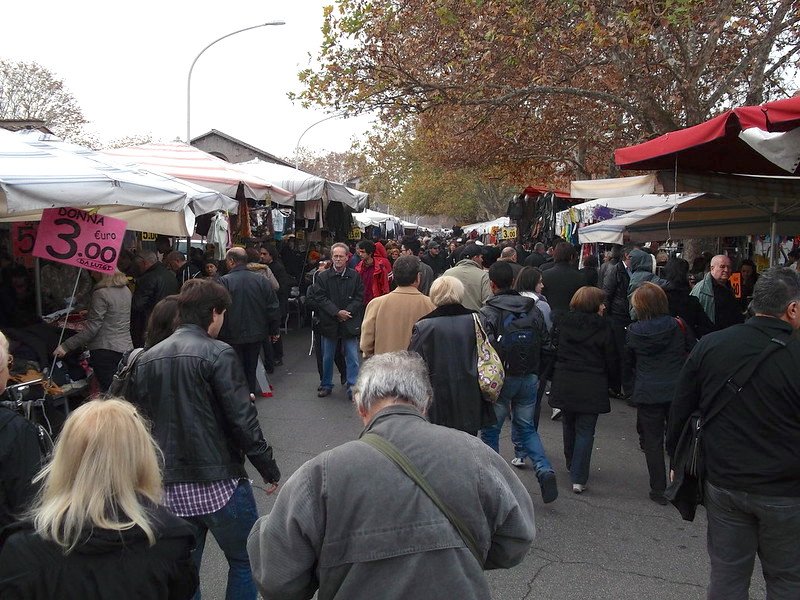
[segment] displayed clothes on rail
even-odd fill
[[[230,247],[231,243],[229,228],[229,220],[227,215],[221,211],[217,211],[211,221],[208,238],[208,242],[214,244],[214,260],[224,260],[227,249]]]

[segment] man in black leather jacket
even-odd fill
[[[231,346],[216,339],[232,299],[224,287],[210,280],[194,279],[183,289],[178,300],[180,324],[173,335],[149,349],[139,358],[131,382],[129,399],[143,410],[153,423],[153,434],[164,455],[165,505],[197,527],[198,546],[192,554],[199,569],[207,530],[211,531],[229,561],[229,591],[236,589],[235,598],[256,598],[246,550],[247,536],[257,517],[257,510],[244,462],[245,455],[268,484],[278,484],[280,472],[262,432],[238,357]]]

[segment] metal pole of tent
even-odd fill
[[[777,240],[777,227],[778,209],[779,205],[777,197],[773,205],[773,210],[770,216],[770,238],[771,242],[770,249],[770,267],[775,266],[777,262],[777,253],[779,250]]]
[[[34,257],[34,275],[36,310],[37,317],[41,320],[43,314],[42,301],[41,276],[41,266],[39,257]]]

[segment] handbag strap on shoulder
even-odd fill
[[[746,363],[742,369],[739,369],[726,380],[721,392],[718,396],[719,400],[711,408],[707,414],[702,417],[702,424],[705,426],[713,417],[717,415],[732,398],[740,393],[744,387],[749,381],[760,365],[771,355],[776,351],[787,346],[787,342],[778,338],[772,337],[768,344],[756,358]]]
[[[462,521],[438,495],[425,478],[403,452],[383,437],[374,433],[365,433],[359,440],[375,448],[395,463],[409,478],[413,480],[434,503],[453,525],[470,551],[482,567],[484,562],[475,540],[470,531]]]

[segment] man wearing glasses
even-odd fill
[[[740,323],[744,321],[739,300],[735,297],[729,282],[731,271],[731,260],[727,256],[717,255],[712,258],[709,272],[692,290],[690,294],[698,298],[706,314],[714,325],[713,331],[718,331]]]

